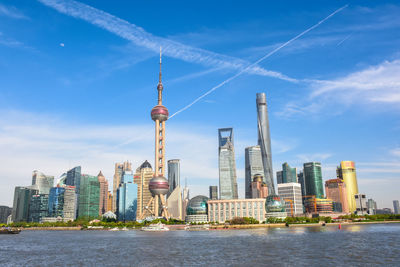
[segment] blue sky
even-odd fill
[[[197,3],[156,1],[83,1],[45,0],[35,1],[1,0],[0,5],[0,163],[0,204],[11,205],[14,185],[29,185],[32,171],[37,169],[57,178],[70,167],[81,165],[85,173],[96,174],[101,170],[111,182],[114,162],[129,160],[137,167],[146,159],[153,161],[153,124],[149,114],[156,101],[156,87],[158,76],[158,48],[164,46],[163,68],[164,102],[172,114],[186,106],[198,97],[344,6],[348,6],[305,34],[169,120],[167,124],[167,158],[181,158],[181,183],[186,177],[192,194],[207,194],[209,185],[218,185],[217,128],[234,127],[235,144],[240,196],[244,197],[244,148],[257,143],[255,96],[256,92],[266,92],[269,106],[274,172],[280,170],[283,162],[299,168],[307,161],[322,161],[324,181],[335,177],[335,169],[341,160],[355,160],[360,191],[378,202],[378,207],[392,207],[391,200],[400,198],[400,50],[400,5],[395,1],[280,1],[276,3],[264,1],[202,1]]]

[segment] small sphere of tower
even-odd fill
[[[158,120],[161,122],[166,121],[168,118],[169,114],[168,110],[165,106],[161,105],[156,105],[151,111],[151,117],[154,121]]]
[[[153,196],[154,195],[165,195],[168,193],[169,189],[169,185],[168,181],[165,177],[161,176],[156,176],[149,181],[149,189]]]

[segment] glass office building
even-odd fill
[[[296,183],[298,182],[297,177],[297,168],[291,168],[287,162],[286,162],[282,164],[282,171],[278,171],[277,174],[277,182],[278,184],[287,183]]]
[[[31,199],[29,217],[30,215],[30,220],[28,221],[35,222],[41,222],[43,218],[48,216],[48,203],[49,195],[47,194],[40,194],[36,195],[33,195]]]
[[[209,186],[209,198],[212,200],[217,200],[218,198],[218,187],[216,186]]]
[[[237,199],[238,197],[237,184],[236,167],[234,147],[233,138],[233,128],[223,128],[218,130],[219,136],[219,183],[220,199]]]
[[[100,184],[98,180],[97,176],[93,176],[84,174],[81,175],[80,188],[79,200],[78,209],[78,217],[97,218],[99,215],[99,211],[100,189]]]
[[[23,221],[28,222],[29,220],[29,208],[31,200],[33,195],[37,195],[39,191],[38,190],[28,186],[29,187],[23,187],[17,186],[16,188],[15,186],[12,214],[12,218],[13,222],[21,222]]]
[[[120,186],[117,191],[117,217],[118,221],[135,221],[137,217],[137,205],[138,185],[133,182],[133,171],[125,171],[122,177],[124,182],[120,184]]]
[[[261,154],[261,150],[260,146],[256,145],[258,146],[253,146],[245,148],[245,199],[252,198],[252,185],[253,179],[256,174],[264,174],[264,172]],[[263,177],[263,182],[266,182],[264,176]]]
[[[303,167],[306,191],[306,195],[309,196],[314,196],[319,199],[320,199],[324,198],[324,194],[322,176],[321,163],[317,162],[310,162],[308,163],[304,163]]]
[[[65,184],[71,186],[75,186],[76,193],[79,195],[80,190],[81,172],[81,166],[77,166],[67,172],[67,176],[65,180]]]
[[[63,217],[64,197],[65,188],[63,187],[54,187],[50,189],[50,192],[48,200],[48,216],[51,217]]]
[[[32,185],[36,185],[39,191],[39,194],[44,194],[48,195],[50,190],[50,188],[54,186],[54,176],[50,176],[43,174],[43,173],[36,170],[32,172]]]
[[[356,210],[356,201],[354,197],[356,195],[359,193],[358,188],[356,173],[355,163],[352,161],[341,161],[340,166],[337,167],[337,176],[342,180],[343,180],[346,186],[347,198],[348,202],[349,212],[354,213]]]
[[[171,159],[173,160],[168,160],[168,177],[169,189],[168,196],[172,193],[177,186],[180,186],[180,160],[178,159]]]

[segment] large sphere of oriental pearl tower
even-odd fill
[[[168,118],[169,114],[168,110],[165,106],[161,105],[156,105],[151,111],[151,117],[154,121],[158,120],[161,122],[166,121]]]
[[[165,195],[168,193],[169,189],[169,184],[166,178],[162,176],[158,176],[153,178],[149,181],[149,189],[153,196],[154,195]]]

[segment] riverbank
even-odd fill
[[[348,225],[356,225],[379,224],[385,224],[400,223],[400,219],[399,221],[379,221],[357,222],[342,222],[326,223],[324,226],[320,223],[293,224],[289,224],[287,227],[285,223],[265,224],[258,224],[236,225],[210,225],[209,230],[225,230],[246,229],[269,228],[292,227],[317,227],[315,226],[327,227],[334,226],[339,227],[339,225],[345,226]],[[107,227],[101,228],[88,228],[79,226],[69,227],[52,227],[33,227],[19,228],[22,230],[39,230],[62,231],[70,231],[85,230],[92,231],[96,230],[105,231],[112,229]],[[184,230],[185,225],[166,225],[171,230]],[[134,227],[132,228],[127,228],[130,230],[140,230],[141,227]]]
[[[322,224],[320,223],[292,224],[288,224],[288,227],[285,223],[267,224],[260,224],[238,225],[216,225],[210,226],[210,229],[218,230],[235,229],[243,229],[264,228],[269,228],[290,227],[312,227],[319,226],[323,227],[330,226],[334,226],[338,227],[340,225],[344,226],[347,225],[356,225],[377,224],[378,224],[400,223],[400,219],[399,221],[380,221],[358,222],[338,222]]]
[[[78,226],[74,227],[33,227],[19,228],[22,230],[49,230],[66,231],[71,231],[82,230],[82,228],[81,226]]]

